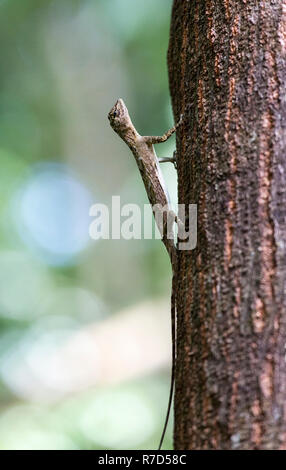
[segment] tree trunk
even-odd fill
[[[286,449],[286,441],[286,172],[286,0],[260,0],[174,0],[168,58],[171,95],[175,116],[185,113],[186,120],[177,135],[179,204],[198,204],[198,244],[192,252],[179,251],[176,391],[175,396],[175,449]]]

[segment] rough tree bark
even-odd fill
[[[286,0],[260,0],[174,0],[168,58],[171,95],[175,116],[186,113],[187,119],[177,135],[179,203],[198,203],[198,242],[196,250],[179,253],[178,326],[178,353],[175,402],[175,449],[270,449],[286,448],[286,173]]]

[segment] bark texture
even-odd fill
[[[170,87],[174,112],[177,118],[184,112],[187,119],[177,135],[179,203],[198,203],[198,243],[195,251],[179,253],[177,359],[175,406],[175,449],[286,449],[286,443],[286,129],[286,1],[278,0],[175,0],[173,6],[170,42],[168,56]]]

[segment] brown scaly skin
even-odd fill
[[[171,129],[162,136],[141,136],[136,130],[130,118],[128,110],[122,99],[118,99],[108,115],[111,126],[117,134],[121,137],[131,150],[134,156],[142,178],[147,194],[150,203],[152,207],[159,205],[163,208],[165,208],[165,212],[163,220],[164,224],[164,228],[158,226],[167,250],[171,259],[173,258],[175,249],[174,242],[174,237],[172,227],[168,231],[167,237],[167,222],[169,216],[169,226],[175,220],[175,216],[170,207],[168,195],[160,169],[158,159],[154,149],[153,144],[164,142],[176,131],[176,126]]]
[[[176,289],[177,255],[177,249],[174,243],[173,224],[177,220],[176,216],[170,207],[168,195],[159,166],[159,162],[156,154],[153,145],[166,141],[176,130],[182,121],[182,115],[178,124],[161,136],[141,136],[135,128],[130,118],[128,110],[122,99],[119,99],[112,108],[108,115],[111,126],[117,134],[121,137],[131,150],[134,156],[142,178],[147,194],[150,203],[152,207],[159,205],[164,208],[163,217],[163,227],[157,224],[162,236],[162,240],[168,252],[171,261],[173,274],[172,285],[171,310],[172,330],[172,366],[171,383],[169,399],[166,418],[159,446],[159,450],[161,449],[168,422],[171,406],[174,387],[175,375],[176,341]],[[164,160],[174,162],[172,158]],[[154,215],[156,214],[153,208]]]

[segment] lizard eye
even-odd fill
[[[114,110],[113,115],[114,118],[117,117],[118,114],[116,110],[115,112]]]

